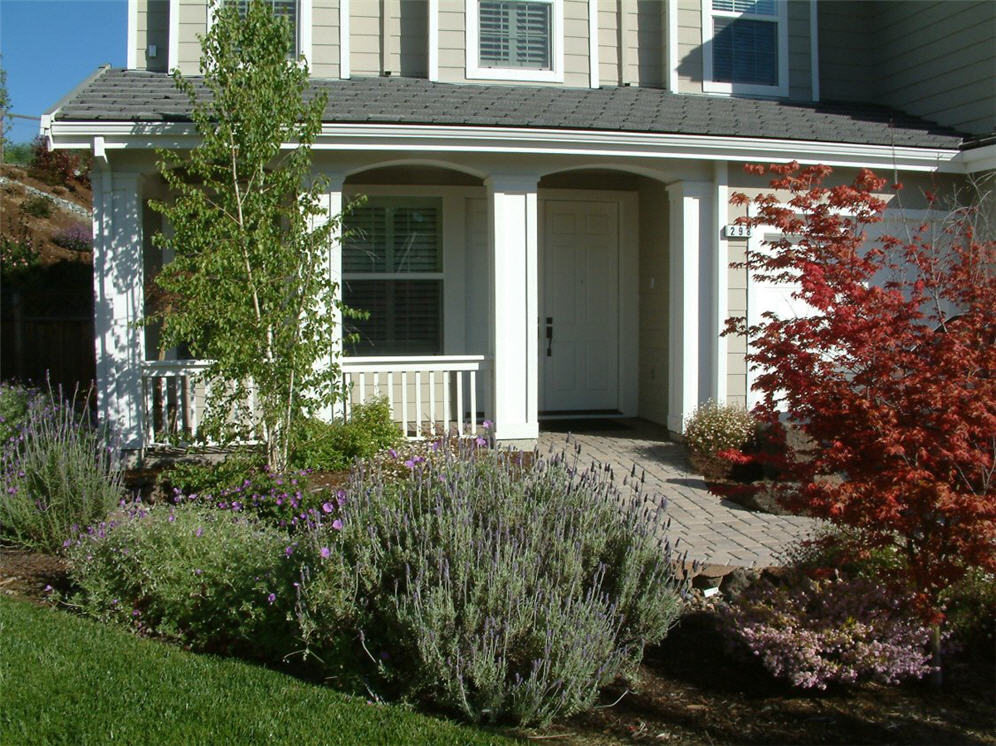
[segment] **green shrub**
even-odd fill
[[[31,401],[39,396],[36,390],[20,385],[0,382],[0,448],[8,447],[16,447],[16,442],[22,429],[27,423],[30,405]]]
[[[740,451],[756,436],[757,424],[752,415],[741,406],[720,404],[710,400],[697,407],[685,423],[684,438],[693,465],[707,478],[722,478],[728,476],[733,466],[732,462],[719,456],[722,452]]]
[[[296,547],[285,532],[235,513],[192,504],[177,506],[136,504],[79,534],[69,547],[70,574],[81,590],[77,601],[86,613],[99,619],[128,625],[140,631],[181,641],[197,649],[276,659],[295,649],[295,626],[292,619],[300,568]]]
[[[226,489],[240,486],[248,478],[262,472],[262,461],[260,457],[251,454],[237,453],[228,456],[222,461],[208,463],[204,462],[181,462],[171,465],[160,474],[157,480],[160,485],[174,491],[188,495],[205,493],[210,494],[217,494]]]
[[[377,463],[359,464],[349,490],[339,533],[327,523],[310,534],[311,552],[322,546],[331,557],[316,567],[303,587],[301,612],[304,637],[315,650],[340,647],[349,630],[362,642],[363,654],[376,658],[385,685],[395,685],[406,697],[425,698],[476,722],[510,720],[522,724],[543,724],[588,708],[603,685],[634,670],[646,644],[662,640],[682,606],[671,549],[660,537],[664,529],[663,508],[637,492],[623,498],[604,469],[577,471],[562,454],[525,466],[521,454],[477,449],[475,441],[464,441],[455,455],[445,448],[441,460],[409,460],[410,479],[385,480]],[[353,597],[363,600],[357,608],[344,601]]]
[[[3,491],[0,501],[0,536],[21,545],[49,552],[57,551],[70,534],[72,527],[101,520],[117,505],[123,494],[121,475],[114,462],[114,448],[103,430],[92,426],[88,407],[83,396],[66,403],[50,390],[48,394],[34,399],[29,404],[27,416],[16,446],[5,449],[0,463]]]
[[[357,458],[368,458],[381,450],[398,445],[404,441],[400,426],[392,421],[388,402],[383,398],[364,404],[354,405],[348,419],[329,423],[314,419],[306,419],[295,425],[290,463],[293,467],[319,470],[336,471],[348,469]]]
[[[39,195],[34,195],[25,199],[21,206],[21,210],[28,215],[39,218],[46,218],[51,216],[53,208],[53,202],[50,198]]]

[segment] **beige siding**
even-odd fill
[[[587,87],[590,83],[589,50],[588,7],[588,0],[567,0],[564,4],[564,67],[565,71],[564,84],[568,86]]]
[[[871,24],[872,3],[864,0],[858,2],[818,2],[819,36],[820,94],[822,99],[834,101],[851,100],[874,100],[873,76],[868,73],[873,69],[872,57],[873,51],[868,30]]]
[[[702,7],[701,0],[673,0],[677,5],[677,52],[678,92],[702,93],[703,68],[702,45]]]
[[[207,23],[207,0],[179,0],[179,29],[178,66],[184,74],[198,74],[201,49],[198,37],[206,33]]]
[[[138,2],[137,13],[136,42],[136,68],[160,72],[166,71],[168,63],[168,0],[142,0]],[[154,45],[157,53],[152,57],[148,56],[149,45]]]
[[[639,393],[638,406],[639,416],[666,425],[668,410],[668,347],[669,299],[668,194],[663,183],[643,178],[639,194]]]
[[[356,76],[379,76],[383,70],[381,46],[382,42],[380,9],[381,3],[377,0],[362,0],[350,3],[350,55],[351,75]]]
[[[443,81],[456,81],[464,79],[465,71],[465,7],[462,0],[440,0],[438,25],[439,29],[438,57],[439,63],[439,78]]]
[[[996,126],[996,4],[990,0],[976,2],[877,3],[875,9],[878,91],[878,100],[919,116],[953,126],[973,134],[987,134]]]
[[[339,4],[338,0],[313,0],[312,13],[312,50],[310,64],[311,74],[317,77],[332,78],[339,78],[340,72],[339,38],[340,40]]]
[[[812,99],[811,39],[810,19],[811,2],[788,2],[788,40],[789,98],[796,100]]]
[[[733,266],[746,260],[746,240],[728,240],[728,295],[727,299],[728,317],[745,317],[747,313],[747,274],[746,269]],[[746,406],[746,339],[743,335],[727,336],[727,402]],[[743,208],[730,205],[727,222],[731,223],[744,212]]]
[[[667,76],[665,51],[666,45],[666,5],[659,0],[638,0],[636,17],[638,46],[636,52],[638,76],[636,81],[640,86],[661,88],[666,87]]]
[[[598,7],[599,80],[602,85],[620,85],[619,50],[619,38],[618,17],[616,0],[599,0]]]

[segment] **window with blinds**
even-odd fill
[[[371,198],[366,204],[351,211],[343,221],[344,236],[342,253],[343,301],[349,307],[368,312],[369,319],[351,321],[360,339],[346,351],[353,355],[415,355],[438,354],[442,353],[442,295],[443,289],[441,200],[432,198]]]
[[[711,0],[712,26],[711,52],[712,68],[711,81],[722,83],[756,86],[779,87],[779,54],[786,53],[779,49],[779,7],[776,0]]]
[[[552,7],[550,3],[531,0],[480,0],[479,5],[479,63],[481,67],[519,68],[542,70],[552,70]]]

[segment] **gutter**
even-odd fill
[[[358,124],[325,124],[314,144],[313,151],[383,151],[454,152],[666,159],[686,158],[717,161],[752,161],[818,163],[841,167],[867,167],[932,172],[937,171],[966,173],[966,160],[957,148],[917,147],[725,136],[616,132],[611,131],[436,125]],[[103,138],[105,150],[187,149],[199,143],[195,127],[189,122],[158,123],[125,121],[90,120],[86,121],[50,121],[48,133],[56,148],[91,148],[96,137]],[[294,143],[285,143],[284,148],[294,148]]]

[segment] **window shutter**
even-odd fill
[[[369,312],[369,319],[348,322],[361,339],[348,350],[352,355],[424,355],[439,354],[442,350],[442,280],[372,280],[346,280],[344,287],[344,301],[347,306]]]
[[[355,272],[387,272],[387,214],[384,208],[364,205],[351,210],[344,219],[344,238],[342,260],[342,269],[344,273]]]
[[[482,0],[479,5],[479,59],[481,66],[502,67],[514,67],[551,70],[551,4],[544,2],[531,2],[511,0]]]
[[[776,15],[776,11],[775,0],[712,0],[712,8],[716,11],[720,11],[751,14],[758,15]]]

